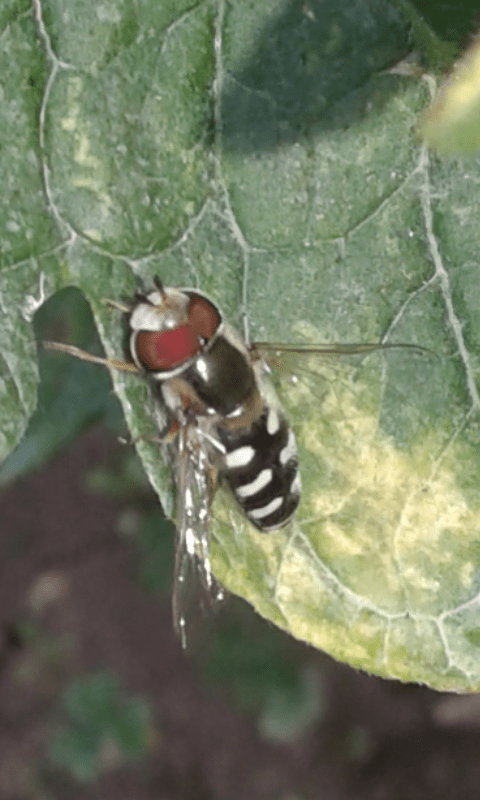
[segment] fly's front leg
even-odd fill
[[[141,374],[137,366],[133,364],[115,359],[96,356],[72,345],[56,342],[47,341],[42,343],[45,349],[63,353],[74,357],[80,360],[101,365],[111,369],[122,371],[137,375]]]

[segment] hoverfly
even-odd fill
[[[51,342],[45,343],[46,347],[112,368],[135,373],[147,379],[155,402],[167,412],[167,424],[159,437],[172,449],[176,491],[176,555],[172,604],[174,629],[185,647],[188,607],[195,595],[191,583],[197,581],[213,604],[223,597],[223,589],[212,574],[209,553],[209,516],[214,493],[220,484],[228,488],[249,522],[262,532],[274,531],[289,523],[301,499],[301,484],[295,435],[268,385],[269,368],[263,354],[278,351],[301,353],[368,353],[394,345],[371,344],[322,347],[298,347],[268,343],[250,345],[225,321],[219,307],[198,289],[165,287],[156,277],[150,293],[137,293],[131,303],[107,302],[127,315],[130,362],[97,357],[71,346]]]

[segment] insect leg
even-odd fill
[[[131,312],[131,306],[125,303],[119,301],[113,300],[106,298],[102,298],[101,303],[113,309],[115,309],[127,314]]]
[[[115,359],[106,358],[93,355],[74,346],[56,342],[46,341],[42,346],[46,349],[67,354],[84,361],[99,364],[105,367],[135,374],[139,374],[140,370],[133,364]]]

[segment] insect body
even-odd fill
[[[138,296],[129,316],[131,356],[136,365],[146,372],[172,416],[174,427],[195,426],[210,457],[211,466],[217,469],[221,480],[228,485],[250,522],[263,531],[279,528],[290,519],[298,505],[300,497],[300,482],[295,438],[280,409],[271,405],[262,392],[262,373],[265,367],[261,359],[247,348],[237,333],[226,325],[217,306],[201,292],[188,289],[176,290],[159,286],[158,290],[144,296]]]
[[[130,363],[98,358],[66,345],[47,343],[48,347],[114,368],[136,372],[147,378],[155,398],[167,413],[168,421],[162,437],[173,446],[177,499],[177,540],[173,598],[174,626],[185,646],[186,640],[187,613],[193,602],[197,602],[195,584],[201,585],[214,602],[224,592],[211,573],[209,554],[209,512],[214,492],[220,483],[227,486],[250,522],[261,531],[278,529],[290,520],[300,501],[300,480],[295,437],[278,405],[266,390],[266,365],[255,348],[249,348],[237,332],[225,323],[218,307],[206,296],[197,290],[167,288],[156,278],[155,290],[147,294],[138,294],[129,306],[114,302],[109,303],[128,314]]]
[[[209,517],[213,496],[219,484],[228,487],[248,520],[260,531],[276,530],[292,519],[300,500],[300,480],[295,437],[271,391],[267,378],[268,367],[259,352],[278,351],[300,357],[319,353],[368,354],[379,349],[399,347],[426,352],[415,345],[362,344],[358,345],[307,346],[264,344],[248,347],[239,334],[226,324],[217,305],[199,290],[167,288],[156,278],[155,290],[147,294],[137,294],[131,304],[108,302],[128,315],[130,363],[100,358],[66,345],[47,343],[47,347],[113,368],[136,373],[148,379],[158,410],[167,411],[167,423],[161,432],[162,440],[171,445],[177,495],[177,538],[173,598],[174,626],[185,646],[192,607],[202,602],[202,593],[214,602],[224,593],[211,572],[209,553]]]

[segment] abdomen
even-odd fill
[[[260,530],[265,531],[278,528],[287,523],[294,513],[299,503],[301,490],[296,441],[293,433],[281,411],[266,405],[260,416],[248,429],[238,430],[227,430],[219,425],[218,435],[226,450],[221,469],[221,475],[232,491],[238,503],[251,523]]]

